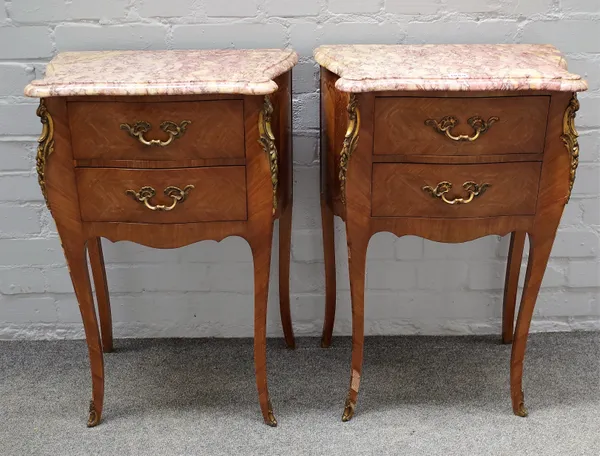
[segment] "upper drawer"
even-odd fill
[[[375,104],[375,119],[374,154],[389,155],[412,155],[416,154],[439,155],[481,155],[525,153],[543,153],[547,118],[549,106],[549,96],[524,96],[520,97],[461,98],[377,97]]]
[[[82,220],[97,222],[163,223],[186,223],[216,221],[241,221],[247,219],[246,185],[245,166],[168,169],[80,168],[75,169]]]
[[[150,160],[167,160],[225,158],[241,158],[245,156],[244,141],[243,100],[218,100],[214,101],[170,102],[107,102],[97,101],[68,103],[68,108],[74,158],[79,159]],[[151,127],[139,132],[139,136],[132,136],[125,124],[133,128],[138,122],[145,122]],[[158,139],[151,145],[143,144]]]

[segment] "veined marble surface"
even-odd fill
[[[109,51],[67,52],[58,54],[48,65],[45,78],[31,82],[25,89],[25,96],[44,98],[60,96],[121,95],[180,95],[203,94],[230,94],[263,95],[275,92],[279,86],[272,80],[297,64],[298,56],[293,50],[266,49],[251,50],[180,50],[158,51]]]
[[[558,49],[551,45],[515,44],[481,45],[331,45],[318,47],[314,53],[316,61],[322,66],[341,77],[336,82],[336,89],[347,92],[394,91],[493,91],[536,90],[577,92],[587,90],[587,84],[580,76],[568,72],[566,61]]]

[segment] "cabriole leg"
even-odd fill
[[[351,293],[352,309],[352,348],[351,371],[350,385],[342,418],[343,421],[348,421],[353,417],[356,405],[358,394],[362,370],[364,338],[364,304],[366,257],[369,237],[359,228],[353,229],[349,228],[347,223],[347,235],[349,266],[349,273]]]
[[[98,307],[98,314],[100,322],[100,329],[102,337],[102,345],[104,353],[108,353],[113,351],[113,338],[111,309],[104,260],[101,242],[101,238],[97,237],[88,240],[88,252],[95,288]]]
[[[90,359],[92,379],[92,398],[90,405],[87,426],[92,427],[98,425],[102,415],[104,392],[104,371],[102,347],[96,316],[86,256],[86,245],[84,239],[75,239],[72,234],[67,241],[63,240],[63,247],[69,271],[82,317]]]
[[[266,424],[273,427],[278,426],[273,412],[268,390],[266,363],[266,326],[271,254],[272,236],[273,229],[272,224],[267,232],[249,240],[253,254],[254,270],[254,292],[255,296],[254,325],[254,351],[255,373],[260,405],[264,420]]]
[[[290,261],[291,243],[292,221],[292,205],[290,201],[279,219],[279,284],[280,312],[285,342],[288,348],[295,349],[295,342],[291,315],[290,302]]]
[[[335,318],[336,306],[336,281],[335,258],[334,223],[333,213],[326,200],[322,193],[321,198],[322,232],[323,240],[325,271],[325,312],[321,343],[322,348],[328,348],[331,344]]]
[[[508,255],[503,304],[502,329],[502,343],[507,344],[512,343],[513,337],[513,328],[519,277],[520,272],[526,233],[520,231],[512,233],[510,243]]]
[[[513,411],[517,415],[523,417],[527,416],[527,410],[524,403],[524,396],[522,387],[523,365],[528,335],[535,304],[550,255],[555,235],[555,230],[536,233],[529,233],[530,251],[523,293],[519,310],[514,337],[511,356],[510,382]]]

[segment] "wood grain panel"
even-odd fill
[[[214,159],[178,160],[164,160],[159,161],[153,160],[106,160],[102,159],[80,160],[75,160],[75,166],[80,167],[120,168],[140,168],[144,169],[173,168],[190,168],[205,167],[228,166],[245,166],[245,158],[230,158],[220,159],[216,158]]]
[[[507,215],[530,215],[535,213],[541,166],[539,162],[510,163],[465,165],[394,164],[373,164],[372,216],[377,217],[446,217],[450,218],[498,216]],[[466,199],[468,194],[462,187],[464,182],[473,181],[477,184],[487,183],[491,186],[482,194],[476,197],[468,204],[448,204],[423,190],[424,186],[436,187],[442,181],[452,182],[453,187],[446,196],[449,200],[462,197]]]
[[[533,227],[535,215],[518,215],[515,216],[481,217],[465,218],[403,217],[377,217],[371,218],[371,234],[382,232],[390,232],[399,237],[418,234],[422,238],[441,243],[460,243],[472,241],[490,235],[504,236],[517,230],[525,231]]]
[[[406,155],[422,154],[433,155],[493,155],[529,153],[543,153],[547,118],[550,97],[538,96],[523,96],[525,97],[453,98],[426,97],[422,98],[401,97],[389,98],[377,97],[375,105],[375,131],[374,154],[387,155],[399,154]],[[427,119],[433,119],[439,122],[444,116],[455,116],[459,123],[450,131],[454,135],[473,135],[474,130],[467,122],[472,116],[480,116],[486,121],[494,115],[499,118],[487,131],[474,141],[454,141],[424,123]]]
[[[462,164],[497,163],[520,162],[543,161],[543,154],[510,154],[506,155],[475,155],[471,156],[457,155],[373,155],[372,162],[391,163],[419,163],[442,164]]]
[[[148,170],[101,168],[77,168],[76,173],[82,220],[99,222],[159,223],[186,223],[206,221],[230,221],[247,219],[246,188],[245,167],[215,167],[213,168],[179,169],[170,170],[158,169]],[[194,185],[186,200],[180,203],[171,211],[152,211],[125,192],[130,189],[138,192],[142,186],[152,186],[156,191],[156,195],[150,200],[151,204],[169,205],[174,201],[163,194],[165,187],[174,186],[182,189],[188,185]]]
[[[243,100],[217,100],[213,101],[183,102],[140,102],[134,103],[98,101],[78,102],[68,102],[69,118],[74,159],[130,160],[173,160],[227,158],[244,158],[244,148]],[[149,122],[153,128],[143,136],[149,140],[158,139],[166,142],[170,136],[159,128],[162,121],[172,121],[179,125],[184,120],[191,121],[184,134],[165,147],[144,145],[119,126],[124,123],[132,125],[139,121]]]

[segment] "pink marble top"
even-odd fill
[[[67,52],[58,54],[48,65],[45,78],[31,82],[25,89],[25,95],[32,97],[77,96],[84,95],[153,95],[228,94],[264,95],[275,92],[279,86],[272,80],[297,64],[298,56],[293,50],[259,49],[255,50],[187,50],[155,51],[111,51]]]
[[[314,55],[319,64],[341,77],[336,83],[337,90],[348,92],[392,91],[486,91],[509,90],[538,90],[575,92],[587,90],[587,83],[579,76],[568,72],[566,62],[559,51],[551,45],[514,44],[482,45],[450,45],[339,45],[321,46],[315,50]]]

